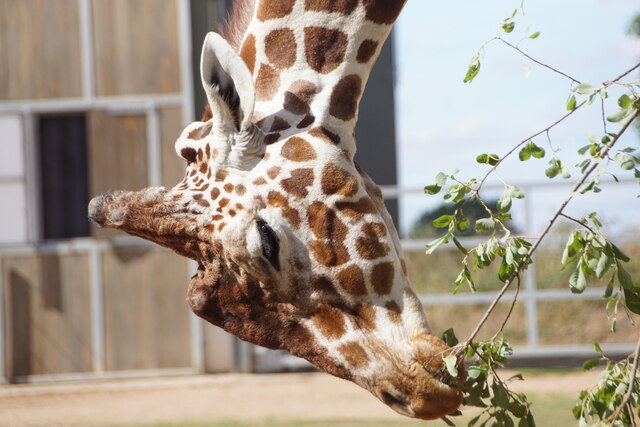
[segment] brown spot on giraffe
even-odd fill
[[[226,183],[223,187],[224,190],[229,193],[233,192],[234,188],[234,185],[230,183]]]
[[[279,174],[281,170],[281,168],[277,166],[273,166],[267,170],[267,176],[272,180],[276,178]]]
[[[321,187],[324,194],[329,195],[337,194],[349,197],[355,195],[358,190],[358,183],[356,178],[344,169],[333,163],[329,163],[323,168],[321,180]]]
[[[367,303],[363,303],[357,308],[357,312],[359,317],[356,321],[359,327],[362,329],[370,331],[376,330],[376,321],[377,317],[376,310],[372,304]]]
[[[358,4],[358,0],[305,0],[305,10],[308,10],[322,12],[328,12],[339,13],[347,15],[351,14],[354,10]]]
[[[228,172],[224,170],[218,170],[217,172],[216,170],[215,181],[219,182],[223,182],[227,177],[228,176]]]
[[[374,222],[370,223],[367,223],[362,226],[362,230],[365,234],[378,237],[379,238],[384,237],[387,233],[386,228],[384,224],[379,222]]]
[[[311,135],[322,140],[323,141],[328,143],[339,144],[340,140],[340,137],[323,126],[319,126],[311,129],[307,132]]]
[[[246,38],[241,48],[239,53],[241,57],[244,61],[248,68],[251,74],[253,74],[255,68],[256,58],[256,52],[255,37],[253,34],[249,34]]]
[[[338,347],[338,352],[344,357],[346,361],[352,368],[357,369],[365,368],[369,362],[369,358],[367,354],[363,348],[359,344],[355,342],[350,342],[342,344]]]
[[[341,287],[347,292],[353,295],[365,295],[367,291],[366,287],[364,274],[361,268],[354,264],[353,264],[338,272],[337,278]]]
[[[323,303],[311,317],[311,320],[316,328],[317,328],[324,337],[331,339],[337,339],[343,336],[346,332],[346,326],[343,314],[336,308]]]
[[[329,241],[315,240],[308,243],[315,260],[322,265],[329,267],[333,267],[341,265],[349,261],[350,257],[347,249],[341,241]]]
[[[219,202],[218,204],[220,208],[224,208],[225,207],[229,204],[230,200],[226,198],[222,198]]]
[[[363,0],[364,5],[366,12],[366,18],[378,24],[391,24],[395,22],[406,0],[386,0],[382,1],[378,0]]]
[[[281,18],[288,15],[292,12],[295,0],[260,0],[257,14],[257,18],[261,21],[266,21],[272,19]]]
[[[379,223],[369,223],[371,224],[366,224],[362,227],[362,231],[364,234],[357,238],[355,246],[357,251],[362,258],[369,260],[380,258],[388,254],[389,248],[385,243],[380,241],[381,233],[385,232],[384,226]]]
[[[273,122],[271,126],[269,131],[272,132],[277,132],[285,130],[290,128],[292,126],[287,121],[280,117],[276,117]]]
[[[302,129],[307,127],[314,123],[316,117],[311,114],[306,114],[303,118],[296,126],[298,129]]]
[[[199,168],[199,172],[203,174],[207,173],[208,169],[208,164],[203,162],[200,166]]]
[[[256,100],[261,101],[268,101],[272,99],[277,92],[280,82],[280,76],[276,69],[267,64],[261,64],[259,69],[257,78],[255,82],[256,96]]]
[[[273,206],[280,208],[285,219],[291,224],[294,229],[298,228],[300,224],[300,217],[297,210],[290,207],[288,201],[287,197],[281,193],[274,191],[270,191],[267,197],[267,203]]]
[[[212,129],[213,124],[211,121],[207,121],[203,126],[200,126],[190,131],[187,137],[194,140],[200,140],[204,138],[210,134]]]
[[[259,177],[252,181],[252,184],[258,186],[266,184],[268,182],[263,178],[265,177]]]
[[[322,74],[326,74],[334,70],[343,63],[348,45],[348,37],[344,32],[327,28],[310,26],[304,28],[304,43],[306,58],[307,62],[312,69]]]
[[[353,73],[342,78],[334,87],[331,94],[330,99],[329,113],[333,116],[344,121],[348,121],[356,117],[358,101],[361,95],[362,83],[361,77]]]
[[[348,230],[346,226],[337,216],[335,212],[322,202],[316,201],[311,204],[307,210],[307,219],[313,235],[318,239],[326,239],[338,242],[342,242],[346,237]]]
[[[294,82],[284,94],[284,103],[283,105],[284,109],[298,115],[308,114],[310,110],[310,104],[316,94],[318,89],[316,85],[310,82],[303,80],[299,80]]]
[[[314,276],[311,281],[311,284],[313,291],[328,294],[336,294],[336,291],[331,280],[325,276]]]
[[[340,201],[336,202],[336,208],[341,212],[350,218],[356,221],[361,220],[365,214],[371,214],[377,212],[375,205],[370,198],[365,196],[355,202],[347,201]]]
[[[374,55],[376,51],[378,46],[378,42],[374,40],[369,39],[365,39],[360,45],[356,56],[356,60],[360,63],[367,63]]]
[[[308,161],[316,159],[316,153],[315,151],[309,142],[299,137],[293,136],[288,139],[284,144],[281,150],[282,157],[292,161],[299,162]]]
[[[186,160],[188,164],[193,163],[196,161],[197,152],[192,148],[190,147],[185,147],[187,148],[183,148],[180,152],[181,157]],[[195,170],[191,172],[195,175]]]
[[[384,262],[375,265],[372,269],[370,278],[373,286],[374,291],[379,295],[386,295],[390,293],[393,285],[394,273],[394,267],[392,262]]]
[[[264,142],[267,146],[268,145],[272,144],[280,140],[281,134],[279,133],[270,133],[264,136]]]
[[[211,195],[212,200],[214,200],[220,195],[220,191],[219,188],[215,187],[217,188],[213,188],[210,193]]]
[[[244,195],[246,191],[246,187],[244,185],[240,184],[238,184],[235,188],[236,193],[240,196]],[[237,205],[238,207],[238,204]]]
[[[387,315],[390,320],[395,323],[401,323],[402,319],[401,314],[401,309],[398,304],[394,301],[388,301],[385,305],[386,310],[387,308]]]
[[[223,219],[225,217],[222,215],[217,214],[212,217],[213,222],[214,221],[218,221]]]
[[[265,38],[265,53],[269,61],[278,69],[282,70],[290,68],[295,63],[296,57],[296,50],[297,46],[294,34],[292,30],[288,28],[284,28],[271,31]]]
[[[308,192],[307,187],[313,184],[314,176],[313,169],[307,168],[302,169],[296,169],[291,172],[291,177],[281,181],[281,185],[284,190],[298,198],[303,198],[307,196]]]

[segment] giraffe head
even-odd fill
[[[110,191],[90,201],[89,217],[101,226],[116,228],[167,247],[198,262],[198,268],[189,285],[187,302],[196,314],[244,340],[274,349],[285,349],[332,374],[356,382],[400,414],[431,420],[456,411],[462,400],[459,379],[451,378],[444,369],[443,358],[452,351],[440,340],[431,335],[420,302],[409,286],[397,234],[383,203],[380,191],[354,162],[351,153],[335,142],[342,137],[319,124],[296,127],[276,140],[270,140],[254,111],[256,89],[247,65],[225,39],[211,32],[205,41],[201,62],[201,75],[212,117],[186,126],[176,143],[176,152],[188,163],[184,180],[172,189],[153,187],[134,192]],[[465,369],[460,361],[458,368],[463,379]]]

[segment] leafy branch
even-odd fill
[[[491,166],[482,178],[460,181],[452,174],[439,173],[434,184],[425,187],[425,193],[438,194],[448,182],[452,183],[444,193],[443,200],[457,204],[456,211],[433,220],[434,227],[446,228],[445,234],[427,245],[427,255],[451,240],[464,256],[462,262],[463,268],[455,281],[454,294],[464,282],[475,292],[472,271],[491,265],[496,259],[501,259],[497,277],[503,285],[465,342],[448,339],[448,343],[455,348],[447,366],[455,366],[455,358],[464,355],[471,361],[467,383],[465,403],[486,409],[468,424],[473,425],[485,414],[487,419],[482,425],[493,419],[500,425],[513,425],[510,416],[520,419],[520,425],[535,425],[526,397],[510,392],[507,381],[501,380],[494,369],[505,364],[511,349],[501,332],[514,307],[517,293],[499,333],[486,342],[475,341],[480,331],[514,281],[519,282],[522,272],[532,263],[534,254],[560,217],[567,219],[580,226],[570,236],[563,255],[562,268],[574,268],[568,283],[572,293],[582,293],[590,276],[602,281],[607,273],[611,272],[605,292],[608,309],[613,307],[615,315],[611,326],[614,332],[618,307],[621,303],[626,310],[640,314],[640,283],[636,284],[622,265],[630,260],[618,247],[604,237],[600,230],[601,225],[594,212],[581,219],[575,219],[563,212],[576,195],[601,191],[599,177],[607,171],[605,166],[612,162],[619,163],[621,170],[632,170],[640,182],[640,158],[635,147],[614,149],[620,138],[640,114],[640,101],[634,84],[620,81],[640,67],[639,63],[598,87],[594,87],[530,56],[517,45],[497,36],[483,44],[471,60],[463,82],[471,82],[480,72],[480,57],[489,43],[499,41],[533,62],[571,81],[571,94],[566,102],[567,112],[548,126],[517,143],[503,157],[490,153],[477,155],[476,162]],[[559,176],[570,178],[569,168],[557,155],[551,144],[550,131],[582,108],[594,104],[596,97],[600,98],[605,135],[599,140],[591,137],[591,143],[577,151],[586,158],[576,165],[581,174],[565,198],[536,237],[512,236],[505,222],[510,219],[511,200],[525,197],[520,189],[503,181],[505,188],[496,205],[497,212],[490,209],[479,193],[490,175],[497,175],[497,168],[517,151],[520,161],[545,158],[546,152],[533,139],[545,134],[553,154],[545,173],[548,178]],[[613,374],[621,378],[614,381],[618,391],[627,386],[625,396],[609,405],[610,412],[586,411],[589,417],[610,422],[624,421],[629,417],[627,405],[637,407],[639,387],[635,384],[640,346],[640,338],[634,353],[625,361],[614,364],[602,354]],[[473,226],[461,210],[471,200],[483,206],[488,216],[475,220],[475,231],[491,233],[487,241],[467,250],[455,236]],[[605,100],[611,85],[623,86],[628,92],[618,98],[619,111],[606,117]],[[512,33],[517,9],[500,24],[504,33]],[[621,124],[618,133],[607,132],[606,121]],[[537,32],[525,38],[534,39],[541,34]],[[580,398],[584,400],[593,395],[586,392]],[[456,338],[452,330],[444,334]]]

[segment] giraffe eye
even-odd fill
[[[277,236],[271,227],[263,220],[257,220],[257,228],[260,236],[263,255],[269,261],[276,271],[280,271],[279,258],[279,244]]]

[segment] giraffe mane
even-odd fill
[[[228,15],[227,19],[220,29],[219,33],[227,40],[236,51],[238,51],[242,43],[244,36],[252,18],[255,7],[256,0],[234,0],[233,10]]]

